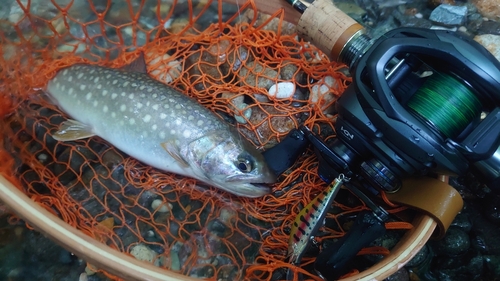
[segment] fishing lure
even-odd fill
[[[340,174],[323,192],[318,195],[307,205],[299,212],[292,225],[289,241],[288,254],[290,263],[294,265],[299,265],[302,258],[313,236],[322,225],[328,209],[341,187],[343,183],[347,182],[351,179],[342,174]]]

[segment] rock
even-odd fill
[[[143,244],[140,244],[133,246],[130,252],[130,254],[134,256],[137,259],[142,261],[146,261],[152,263],[154,262],[155,266],[159,266],[160,260],[157,258],[158,254],[152,250],[147,246]]]
[[[454,5],[455,3],[455,1],[453,0],[428,0],[429,4],[433,7],[435,7],[441,4],[447,4]]]
[[[383,280],[385,281],[409,281],[410,279],[409,274],[407,269],[403,267],[387,278]]]
[[[483,256],[485,266],[486,266],[489,277],[485,277],[489,280],[492,280],[499,277],[500,275],[500,256],[496,255],[487,255]]]
[[[477,8],[480,14],[490,19],[496,20],[500,20],[500,6],[497,0],[472,0],[472,2]]]
[[[248,119],[251,117],[252,112],[252,108],[247,106],[249,105],[245,103],[241,103],[236,106],[236,110],[239,112],[240,110],[242,113],[242,115],[236,114],[234,116],[235,120],[239,123],[244,124],[246,124]]]
[[[284,21],[283,20],[281,27],[281,35],[290,35],[295,33],[296,26],[294,24]],[[258,13],[256,20],[253,26],[256,27],[262,26],[271,16],[267,14],[263,13]],[[273,18],[272,20],[261,28],[264,30],[269,30],[276,31],[278,30],[279,18]],[[249,23],[253,20],[254,16],[254,10],[248,9],[241,18],[239,22],[244,22]]]
[[[315,105],[319,108],[325,113],[329,113],[329,108],[332,104],[337,98],[336,94],[335,94],[338,90],[338,85],[336,80],[331,76],[326,76],[320,80],[313,85],[311,89],[311,93],[309,99],[310,103]]]
[[[431,254],[430,250],[428,245],[424,245],[421,249],[405,266],[410,267],[416,267],[422,264]]]
[[[156,79],[166,84],[170,84],[181,75],[182,69],[182,65],[179,61],[174,59],[168,54],[164,54],[163,56],[158,56],[153,59],[146,64],[149,70],[150,75]]]
[[[239,75],[246,85],[251,87],[255,87],[269,89],[273,85],[274,85],[276,80],[281,78],[278,72],[271,68],[258,62],[252,61],[241,68]]]
[[[440,240],[438,246],[438,250],[441,254],[453,257],[465,253],[470,247],[471,243],[468,235],[462,230],[454,227],[450,227],[447,232],[444,238]]]
[[[468,213],[462,210],[455,218],[451,224],[450,226],[460,229],[465,232],[468,233],[472,228],[472,222]]]
[[[429,19],[437,24],[441,24],[447,26],[453,26],[460,25],[464,24],[467,16],[468,10],[466,6],[454,6],[446,4],[442,4],[432,11]]]
[[[154,199],[151,205],[152,210],[155,210],[161,213],[167,213],[171,211],[173,207],[171,203],[167,202],[163,202],[163,200],[159,199]]]
[[[269,95],[278,99],[287,99],[294,95],[295,91],[295,84],[291,82],[280,82],[278,83],[273,85],[269,88],[268,93]]]
[[[294,120],[288,116],[286,112],[282,112],[276,109],[273,106],[263,105],[261,107],[257,106],[253,107],[252,115],[248,122],[254,126],[256,126],[256,133],[243,127],[240,131],[249,138],[253,142],[258,145],[261,144],[266,144],[265,147],[271,147],[278,143],[277,138],[278,134],[285,135],[292,129],[296,127]]]
[[[474,37],[474,40],[478,42],[482,45],[500,61],[500,35],[485,34],[483,35],[479,35]]]

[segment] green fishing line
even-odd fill
[[[456,137],[476,117],[481,113],[482,107],[481,103],[472,91],[460,81],[452,76],[444,74],[434,74],[428,78],[424,83],[410,99],[407,104],[415,113],[434,125],[436,129],[448,138]]]

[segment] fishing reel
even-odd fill
[[[305,128],[292,132],[288,138],[266,154],[271,156],[283,148],[284,153],[278,157],[268,157],[271,166],[279,174],[291,165],[306,143],[312,143],[316,150],[319,161],[318,174],[326,183],[332,182],[340,173],[352,178],[357,178],[367,186],[373,186],[392,193],[399,189],[403,178],[415,175],[425,175],[431,173],[451,175],[462,175],[471,170],[493,190],[500,191],[500,64],[489,52],[476,42],[455,32],[414,28],[400,28],[389,32],[375,42],[362,55],[352,50],[351,60],[355,62],[350,67],[353,82],[336,102],[335,107],[338,114],[335,123],[337,137],[328,147]],[[276,159],[282,162],[278,165]]]
[[[500,63],[486,50],[476,42],[455,32],[410,28],[400,28],[387,33],[373,44],[351,69],[353,82],[336,102],[337,117],[335,125],[337,138],[329,148],[335,155],[317,154],[320,160],[319,175],[329,183],[341,173],[351,176],[358,175],[370,184],[388,192],[396,192],[400,187],[402,178],[414,175],[436,174],[461,175],[471,170],[493,190],[500,190]]]

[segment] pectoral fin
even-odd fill
[[[171,156],[183,166],[185,167],[189,167],[189,165],[187,161],[179,154],[179,150],[177,146],[169,142],[163,142],[165,143],[161,143],[161,145],[167,152]]]
[[[75,120],[70,119],[63,122],[60,127],[58,131],[52,136],[55,140],[62,141],[71,141],[91,137],[95,135],[92,131],[91,127]]]

